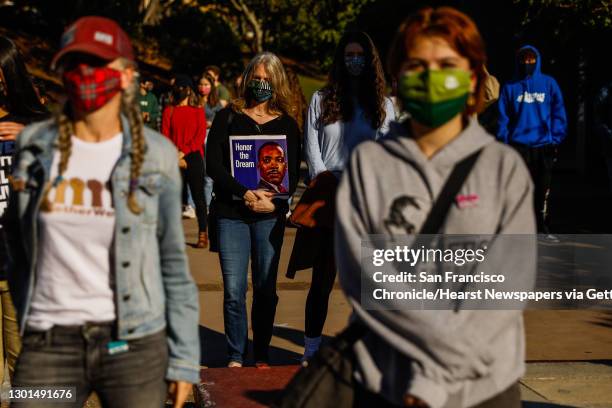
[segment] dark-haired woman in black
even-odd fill
[[[43,119],[49,114],[41,102],[26,67],[21,54],[14,42],[4,36],[0,36],[0,142],[4,143],[14,139],[24,126],[34,121]]]
[[[377,51],[370,37],[362,32],[349,32],[342,37],[337,48],[326,86],[312,96],[305,124],[305,156],[309,169],[309,178],[313,180],[322,173],[330,172],[338,179],[344,170],[351,151],[362,141],[379,139],[388,129],[389,123],[395,119],[394,108],[390,98],[386,97],[386,86],[382,65]],[[304,358],[309,358],[318,350],[321,340],[321,335],[327,314],[328,302],[336,275],[331,226],[321,226],[312,231],[319,238],[310,240],[317,243],[316,256],[314,260],[311,288],[308,295],[305,314],[305,347]],[[294,248],[294,253],[299,252],[300,248]]]
[[[25,125],[37,120],[43,119],[47,114],[46,110],[40,101],[18,47],[9,39],[0,35],[0,221],[8,204],[8,176],[10,170],[15,138]],[[5,371],[3,366],[6,359],[11,377],[20,348],[20,341],[15,312],[9,293],[4,262],[8,259],[5,252],[4,233],[0,222],[0,383]]]

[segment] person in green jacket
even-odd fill
[[[156,95],[151,90],[153,85],[152,81],[148,79],[143,79],[140,83],[140,91],[139,102],[144,124],[148,127],[158,131],[159,129],[160,110]]]
[[[221,83],[221,71],[219,67],[214,65],[210,65],[205,68],[204,74],[207,74],[213,77],[215,81],[214,85],[217,91],[218,98],[220,103],[222,107],[226,107],[231,100],[231,96],[229,91],[226,86]]]

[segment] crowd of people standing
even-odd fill
[[[129,37],[112,19],[85,16],[69,26],[51,66],[62,78],[67,100],[52,116],[41,103],[18,50],[10,40],[0,36],[0,163],[11,186],[7,209],[2,208],[0,362],[7,361],[14,386],[75,384],[77,407],[95,390],[104,406],[161,407],[168,390],[177,408],[183,405],[191,385],[199,381],[200,354],[198,293],[188,268],[182,218],[196,218],[199,232],[195,247],[218,252],[223,280],[223,311],[228,367],[238,369],[249,362],[247,296],[250,263],[253,297],[251,311],[254,365],[263,369],[270,366],[269,350],[279,298],[276,291],[280,256],[287,223],[299,226],[287,273],[291,278],[298,270],[312,268],[312,278],[305,309],[304,362],[319,358],[329,299],[337,274],[353,308],[350,346],[341,351],[353,368],[348,379],[352,392],[333,404],[341,406],[482,407],[520,407],[518,380],[524,371],[524,337],[521,311],[370,311],[360,303],[360,241],[373,234],[392,236],[419,233],[478,234],[533,234],[540,232],[555,240],[548,227],[550,185],[556,150],[567,134],[567,124],[561,91],[554,79],[541,73],[541,55],[530,45],[517,50],[517,77],[499,89],[487,69],[485,45],[473,20],[453,8],[426,8],[411,16],[398,29],[386,69],[371,39],[365,32],[348,32],[340,38],[326,84],[306,102],[296,74],[271,52],[259,53],[248,62],[232,95],[223,83],[219,67],[206,66],[198,77],[174,73],[169,90],[156,97],[153,79],[140,76]],[[238,177],[233,154],[234,140],[268,138],[255,148],[258,184],[249,187]],[[465,208],[440,199],[448,181],[469,163],[459,187],[483,203]],[[298,185],[302,158],[308,166],[305,192],[292,213],[289,202]],[[493,136],[479,123],[485,108],[496,109],[500,120]],[[18,402],[17,407],[41,406],[39,402]]]

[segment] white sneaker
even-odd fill
[[[228,368],[242,368],[243,364],[237,361],[230,361],[228,364]]]
[[[542,241],[546,243],[559,243],[561,242],[560,238],[555,235],[548,233],[549,234],[542,235],[541,240]]]
[[[184,219],[195,219],[196,217],[195,210],[192,206],[188,205],[184,208],[182,215]]]

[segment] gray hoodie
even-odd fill
[[[379,142],[366,142],[357,147],[343,176],[337,197],[336,252],[341,284],[355,309],[353,317],[368,325],[369,333],[355,345],[358,363],[356,377],[367,388],[382,395],[390,401],[401,405],[403,395],[409,393],[422,399],[433,408],[449,407],[469,407],[480,403],[506,390],[524,374],[524,331],[521,311],[453,310],[419,311],[411,310],[366,310],[360,303],[361,240],[372,234],[395,235],[388,222],[397,199],[407,195],[416,205],[402,212],[416,232],[420,229],[441,189],[455,164],[482,147],[482,153],[460,191],[461,195],[476,197],[475,205],[461,208],[453,203],[440,234],[536,234],[532,195],[533,189],[529,173],[519,155],[511,148],[495,141],[474,119],[465,130],[428,160],[413,139],[402,133],[403,127],[394,122],[389,136]]]

